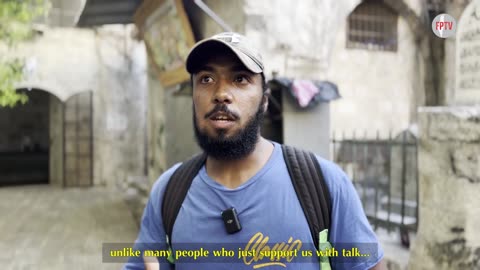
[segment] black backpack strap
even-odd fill
[[[197,155],[180,165],[170,178],[163,196],[162,209],[162,218],[165,231],[167,238],[167,244],[170,249],[172,241],[171,243],[173,227],[178,214],[185,198],[194,178],[205,162],[207,156],[203,153]]]
[[[300,150],[290,146],[282,145],[283,155],[295,190],[308,222],[314,243],[317,250],[319,247],[319,233],[325,229],[330,229],[330,222],[331,204],[329,191],[324,179],[318,160],[314,154],[306,151]]]

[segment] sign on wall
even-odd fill
[[[145,0],[137,11],[134,17],[135,22],[139,29],[140,35],[145,42],[149,57],[152,64],[158,75],[161,84],[165,87],[171,86],[185,81],[189,79],[189,75],[185,68],[185,61],[190,49],[195,43],[192,31],[183,5],[182,0]]]
[[[459,22],[456,40],[456,57],[455,61],[456,67],[456,78],[455,103],[463,105],[480,104],[480,0],[473,0],[465,9]]]

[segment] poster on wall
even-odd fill
[[[186,15],[182,0],[145,0],[134,15],[134,20],[145,43],[150,61],[157,74],[162,86],[167,87],[181,83],[189,79],[189,75],[186,70],[184,64],[187,56],[190,49],[195,43],[190,24]]]

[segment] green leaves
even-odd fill
[[[28,96],[24,93],[18,93],[14,90],[3,90],[1,91],[0,92],[0,107],[13,107],[19,103],[24,104],[28,101]]]
[[[21,80],[23,76],[23,63],[17,59],[12,61],[3,63],[0,64],[0,106],[4,107],[8,106],[11,107],[15,106],[18,102],[24,104],[27,102],[28,98],[25,94],[21,93],[17,93],[15,87],[15,83]]]
[[[42,15],[46,12],[46,4],[48,0],[0,0],[0,42],[5,44],[10,48],[21,42],[28,40],[33,36],[32,23],[35,19]],[[8,106],[12,107],[19,103],[23,104],[27,102],[28,98],[26,94],[16,92],[15,84],[23,79],[23,60],[16,59],[10,60],[0,59],[0,107],[4,107]]]
[[[45,12],[44,0],[0,0],[0,39],[4,42],[11,46],[19,42],[26,40],[32,36],[31,23]]]

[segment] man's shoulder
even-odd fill
[[[341,190],[343,190],[346,186],[351,185],[350,179],[339,165],[317,154],[314,154],[320,167],[323,177],[328,187],[331,194],[334,194]],[[301,148],[296,148],[299,149]]]
[[[336,163],[327,159],[324,158],[318,155],[315,155],[325,178],[343,178],[347,177],[345,173],[341,167]]]
[[[336,196],[343,195],[347,195],[341,193],[345,192],[350,193],[350,187],[352,183],[350,179],[339,165],[332,161],[326,159],[318,155],[316,155],[317,160],[320,166],[323,177],[331,194],[332,198]]]
[[[158,179],[154,182],[151,192],[151,197],[157,198],[162,196],[163,193],[170,179],[174,173],[174,172],[184,163],[180,162],[172,166],[161,174]]]
[[[333,162],[309,150],[307,150],[307,152],[314,153],[318,163],[324,176],[324,178],[329,178],[345,177],[345,173],[344,172],[340,166]],[[305,149],[298,148],[296,147],[292,147],[298,150],[306,151],[305,150]],[[283,145],[281,146],[285,146],[287,145]],[[291,147],[293,146],[288,146]]]

